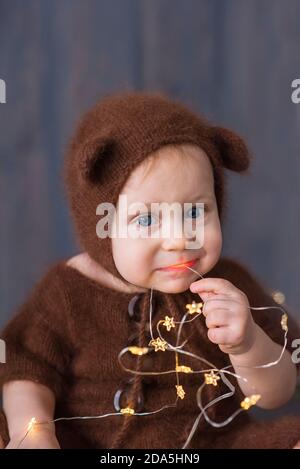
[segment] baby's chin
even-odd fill
[[[181,288],[180,287],[176,288],[172,287],[173,288],[166,288],[159,286],[161,287],[155,289],[157,290],[164,293],[169,294],[179,294],[184,292],[188,290],[189,290],[189,286]]]
[[[189,290],[191,283],[197,280],[201,277],[195,273],[191,272],[185,272],[183,276],[179,272],[175,274],[169,274],[166,272],[162,272],[164,273],[160,273],[160,278],[156,278],[152,285],[152,288],[159,291],[172,294],[181,293],[186,292],[184,291]],[[151,289],[151,286],[147,287]]]
[[[182,293],[189,289],[191,284],[194,280],[188,281],[190,282],[184,281],[174,281],[170,282],[160,283],[158,287],[156,289],[162,292],[167,293],[173,294]]]

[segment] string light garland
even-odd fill
[[[93,416],[61,417],[43,422],[36,422],[35,416],[31,418],[24,435],[17,447],[18,449],[29,434],[39,426],[64,420],[81,420],[100,419],[112,416],[122,416],[126,415],[145,416],[159,413],[168,408],[177,406],[178,399],[184,400],[186,393],[179,379],[180,373],[189,374],[204,374],[204,380],[198,388],[196,394],[197,405],[200,411],[182,448],[185,449],[189,444],[198,426],[199,420],[203,417],[211,426],[219,428],[228,424],[241,412],[246,411],[256,404],[261,397],[261,394],[253,394],[244,398],[240,403],[240,407],[230,416],[222,422],[215,422],[208,415],[207,410],[222,400],[232,397],[235,392],[235,387],[229,380],[226,375],[248,382],[246,378],[228,370],[234,366],[229,365],[220,369],[206,359],[188,351],[183,348],[188,341],[187,339],[179,346],[181,332],[184,325],[197,319],[203,312],[204,303],[194,301],[190,304],[186,304],[187,311],[183,316],[180,322],[176,322],[173,317],[166,316],[157,322],[156,328],[158,336],[154,338],[152,326],[152,301],[153,289],[151,288],[150,298],[149,327],[151,339],[147,347],[130,346],[122,349],[118,356],[118,361],[123,370],[132,374],[149,375],[160,375],[176,373],[176,398],[173,403],[167,404],[158,409],[147,412],[137,412],[130,405],[116,412]],[[139,371],[126,368],[122,361],[123,355],[129,352],[133,355],[140,356],[146,355],[153,350],[159,353],[171,352],[175,354],[175,365],[174,369],[159,371]],[[282,306],[256,307],[249,306],[250,310],[278,309],[282,311],[281,322],[281,327],[284,332],[284,343],[279,357],[275,361],[254,366],[242,365],[238,367],[251,369],[266,368],[277,365],[281,359],[287,346],[288,320],[288,315]],[[209,401],[204,407],[202,401],[202,393],[205,386],[212,386],[217,388],[221,380],[227,387],[229,391]],[[179,363],[179,355],[191,357],[207,365],[207,369],[194,370],[190,367]],[[168,332],[178,327],[175,346],[169,343],[160,331],[162,325]],[[185,267],[203,277],[200,273],[190,267]],[[219,300],[225,301],[230,299],[224,298]],[[206,303],[211,300],[207,298]]]

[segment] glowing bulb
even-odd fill
[[[27,432],[33,431],[32,430],[34,426],[37,422],[35,418],[33,417],[30,421],[27,428]]]
[[[257,402],[261,397],[262,396],[258,394],[256,395],[252,395],[248,397],[244,397],[246,398],[240,403],[240,405],[244,410],[248,410],[251,407],[257,403]]]
[[[186,304],[186,308],[189,310],[188,313],[189,314],[201,313],[204,305],[202,302],[198,303],[197,304],[194,300],[191,304]]]
[[[288,324],[287,326],[288,317],[286,313],[285,312],[282,316],[281,321],[281,326],[284,331],[288,331]]]
[[[213,386],[217,386],[217,381],[220,380],[220,376],[216,375],[212,369],[210,373],[211,374],[205,373],[205,383],[208,384],[212,384]]]
[[[177,390],[177,396],[178,396],[182,399],[184,399],[185,395],[185,392],[182,386],[183,385],[175,385],[175,386]]]
[[[285,296],[283,292],[279,291],[274,291],[272,295],[272,296],[276,303],[281,304],[279,305],[283,305],[284,304],[286,299],[285,300]]]
[[[136,355],[142,355],[147,354],[149,350],[148,347],[142,347],[132,346],[127,349],[133,354]]]
[[[176,370],[177,372],[190,373],[192,372],[192,369],[190,367],[182,365],[178,365],[177,367],[176,365]]]
[[[135,415],[133,414],[135,413],[134,409],[133,409],[129,407],[125,407],[127,408],[122,408],[120,412],[123,414]]]

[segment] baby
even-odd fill
[[[7,363],[0,366],[0,382],[3,387],[3,408],[0,433],[7,448],[266,448],[293,448],[300,437],[300,418],[288,417],[268,423],[254,421],[245,410],[251,403],[266,409],[279,408],[292,397],[296,388],[297,371],[291,357],[293,338],[299,337],[296,325],[290,317],[287,347],[283,350],[282,314],[273,299],[248,270],[236,260],[221,257],[225,199],[225,169],[240,172],[248,170],[250,158],[243,140],[233,132],[210,124],[179,103],[159,94],[137,92],[106,97],[83,117],[70,144],[65,165],[65,180],[73,218],[83,252],[70,259],[65,259],[51,266],[2,333],[7,349]],[[217,397],[229,392],[233,391],[216,405],[208,405]],[[159,210],[162,202],[168,208],[176,204],[177,210]],[[230,418],[238,408],[241,412],[234,420]],[[201,408],[197,399],[201,385]],[[193,425],[203,406],[202,417]],[[165,237],[162,227],[170,229]],[[260,367],[274,362],[273,366]]]

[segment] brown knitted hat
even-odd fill
[[[213,167],[216,198],[221,222],[223,221],[224,199],[224,168],[237,172],[246,171],[250,161],[247,148],[242,138],[229,130],[211,125],[203,118],[197,115],[178,102],[171,100],[161,93],[127,92],[122,94],[107,96],[84,115],[70,143],[65,162],[64,175],[72,214],[81,245],[90,256],[114,275],[124,280],[114,264],[110,237],[98,238],[95,227],[101,218],[96,213],[96,208],[100,203],[107,202],[117,205],[119,194],[134,168],[150,154],[164,145],[188,143],[199,145],[207,154]]]

